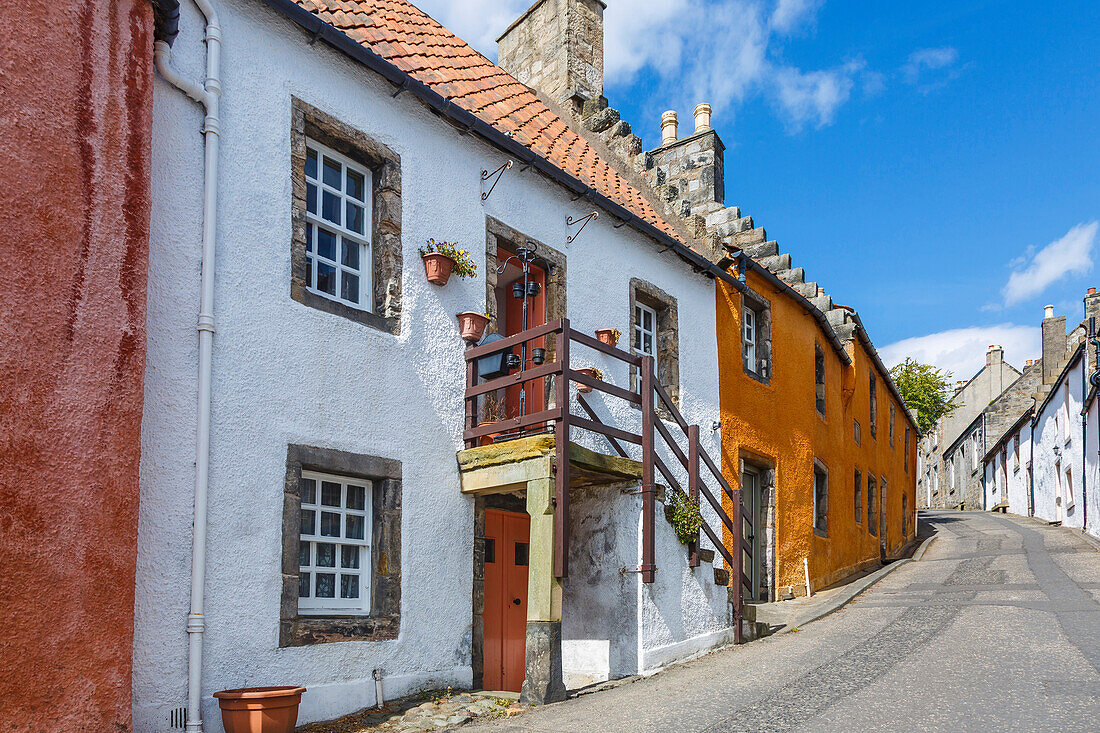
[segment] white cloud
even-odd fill
[[[818,8],[823,4],[824,0],[779,0],[771,16],[770,25],[777,33],[789,33],[805,24],[811,23]]]
[[[1082,275],[1089,272],[1093,265],[1092,253],[1100,223],[1093,221],[1074,226],[1063,237],[1048,244],[1036,252],[1033,247],[1028,249],[1024,256],[1014,259],[1009,265],[1014,269],[1002,291],[1005,305],[1012,305],[1041,294],[1048,286],[1069,275]]]
[[[926,48],[917,50],[911,53],[906,64],[902,66],[901,71],[906,81],[911,84],[915,84],[921,80],[923,72],[930,70],[934,71],[944,69],[953,65],[958,59],[958,50],[952,47],[941,47],[939,48]]]
[[[837,109],[849,99],[853,83],[853,76],[862,66],[862,62],[855,61],[836,69],[804,73],[794,68],[784,68],[777,71],[776,78],[779,103],[788,115],[789,125],[797,131],[804,123],[813,121],[819,128],[834,122]]]
[[[1036,326],[1023,326],[1008,323],[992,326],[954,329],[902,340],[879,349],[880,355],[887,366],[892,367],[909,357],[921,363],[931,364],[953,373],[955,380],[968,380],[985,364],[986,354],[990,345],[997,344],[1004,348],[1006,361],[1018,369],[1022,369],[1026,360],[1037,358],[1041,355],[1041,329]]]

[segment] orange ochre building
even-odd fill
[[[752,524],[754,558],[745,560],[754,600],[767,601],[806,595],[807,577],[814,591],[893,557],[915,537],[916,446],[918,429],[853,310],[833,304],[814,283],[804,284],[801,270],[774,272],[741,250],[730,255],[749,292],[741,293],[721,281],[717,290],[717,328],[723,447],[723,471],[732,486],[740,487]]]

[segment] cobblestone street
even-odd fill
[[[1029,520],[984,513],[931,512],[921,515],[934,529],[937,537],[920,561],[905,564],[838,612],[801,629],[714,654],[635,683],[538,709],[519,718],[463,728],[472,731],[755,731],[806,730],[823,731],[1094,730],[1100,715],[1100,552],[1075,532]]]

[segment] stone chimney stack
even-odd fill
[[[668,145],[677,141],[678,137],[678,127],[677,112],[670,110],[663,113],[661,120],[662,146]]]
[[[675,111],[666,111],[661,118],[662,139],[659,147],[647,152],[645,158],[645,175],[673,210],[684,218],[701,217],[724,209],[724,146],[711,125],[711,106],[707,103],[699,103],[694,110],[694,132],[680,139],[677,133],[677,116]]]
[[[538,0],[497,39],[499,65],[518,79],[578,116],[585,101],[599,99],[603,92],[603,15],[606,5],[602,0]]]
[[[992,366],[998,366],[1003,364],[1003,354],[1004,354],[1002,346],[998,345],[990,345],[987,352],[987,365]]]
[[[1044,311],[1044,318],[1042,322],[1042,370],[1043,384],[1052,384],[1057,380],[1066,352],[1066,316],[1054,317],[1054,305],[1046,305]]]

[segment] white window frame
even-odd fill
[[[658,314],[656,309],[644,304],[635,302],[635,353],[644,356],[650,356],[654,358],[654,372],[657,373],[657,358]],[[647,314],[651,318],[652,329],[645,329],[644,324],[644,318]],[[645,338],[648,334],[650,338],[651,350],[645,350]]]
[[[1066,511],[1072,510],[1075,506],[1075,502],[1073,489],[1072,468],[1067,468],[1065,472],[1064,488],[1065,506]]]
[[[372,573],[372,511],[373,485],[369,480],[311,471],[302,471],[302,478],[315,481],[314,501],[308,503],[303,485],[301,506],[303,512],[313,511],[313,534],[299,532],[300,543],[309,543],[309,564],[301,565],[301,551],[299,557],[299,578],[308,573],[309,596],[298,598],[298,612],[311,615],[340,614],[369,614],[371,609]],[[317,598],[315,594],[318,570],[335,574],[334,598]],[[340,508],[322,504],[322,481],[340,484]],[[335,565],[329,568],[316,565],[317,544],[335,544]],[[342,575],[358,575],[359,597],[354,599],[340,597]],[[340,537],[321,534],[322,512],[339,515]],[[348,486],[363,487],[364,501],[362,510],[347,509]],[[355,572],[345,572],[352,569],[343,567],[343,547],[358,548],[359,562]],[[362,517],[364,530],[362,539],[347,538],[348,517]]]
[[[310,150],[318,152],[316,178],[303,169],[307,187],[306,226],[306,256],[308,276],[307,288],[312,292],[358,310],[373,311],[372,213],[373,185],[372,171],[342,154],[307,137],[307,162]],[[335,259],[320,256],[317,245],[320,227],[337,237]],[[320,263],[333,267],[336,273],[335,293],[329,293],[316,287]],[[324,157],[341,165],[341,189],[337,189],[323,181]],[[320,216],[325,192],[337,197],[341,222],[335,223]],[[363,208],[363,232],[357,232],[345,226],[349,204]],[[358,301],[343,297],[343,282],[345,273],[357,275],[359,284]],[[363,200],[358,199],[348,193],[348,170],[363,176]],[[358,246],[358,269],[343,263],[344,240]],[[310,187],[316,187],[316,211],[310,211]]]
[[[743,307],[742,320],[743,361],[745,369],[753,373],[757,371],[757,325],[758,313],[747,305]]]

